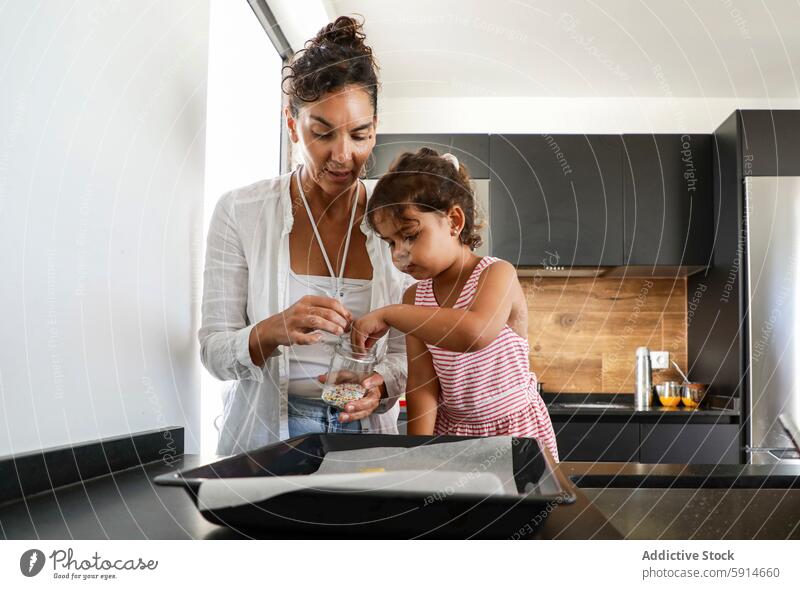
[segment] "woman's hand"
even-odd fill
[[[337,335],[341,335],[346,331],[352,320],[352,314],[337,300],[328,297],[307,295],[285,310],[258,323],[251,332],[249,344],[251,358],[256,365],[262,366],[266,358],[280,345],[286,346],[295,344],[306,345],[317,343],[322,337],[322,331]]]
[[[386,307],[373,311],[363,316],[352,323],[350,335],[353,347],[357,350],[367,350],[384,335],[387,333],[390,327],[386,322],[385,317],[385,311]]]
[[[384,378],[378,373],[374,372],[359,383],[368,391],[361,399],[348,403],[343,410],[338,415],[339,422],[349,422],[363,419],[372,414],[379,405],[380,401],[384,394],[385,389]],[[320,382],[325,383],[327,374],[318,376]]]
[[[322,331],[341,336],[347,329],[352,319],[351,313],[338,301],[332,298],[320,296],[307,295],[282,312],[268,319],[272,323],[270,331],[276,345],[291,345],[295,344],[306,345],[317,343],[322,336]]]

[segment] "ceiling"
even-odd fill
[[[793,1],[700,0],[696,1],[614,0],[527,0],[270,0],[269,4],[295,51],[327,20],[342,14],[363,14],[368,37],[381,65],[382,95],[387,98],[418,97],[673,97],[800,98],[800,3]]]

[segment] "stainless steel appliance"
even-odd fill
[[[652,378],[652,367],[651,363],[650,352],[647,347],[638,347],[636,350],[636,355],[635,376],[636,380],[635,385],[634,404],[636,410],[644,410],[650,408],[652,404],[653,389]]]
[[[751,464],[800,463],[791,440],[781,425],[779,416],[784,413],[795,422],[800,422],[800,274],[800,177],[748,177],[745,181],[745,214],[747,237],[747,284],[749,296],[748,321],[749,332],[748,343],[750,366],[747,377],[749,381],[749,434],[745,449]]]

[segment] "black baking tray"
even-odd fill
[[[511,448],[517,495],[452,494],[431,500],[431,493],[402,492],[383,489],[357,492],[301,489],[273,497],[265,501],[210,511],[201,510],[202,515],[210,522],[245,532],[249,530],[265,530],[278,535],[310,537],[463,538],[480,537],[509,538],[524,532],[527,537],[540,526],[554,508],[576,501],[572,485],[558,469],[550,453],[533,438],[515,438]],[[315,473],[327,452],[379,447],[409,448],[423,445],[462,441],[475,438],[451,436],[409,436],[366,434],[307,434],[243,453],[200,467],[158,476],[154,480],[155,484],[184,487],[197,507],[197,493],[204,480],[222,478],[306,475]]]

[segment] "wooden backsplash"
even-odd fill
[[[638,346],[647,346],[652,351],[667,350],[685,373],[687,366],[687,318],[686,279],[640,278],[574,278],[532,277],[520,279],[528,301],[529,312],[528,327],[531,367],[536,373],[546,392],[575,392],[632,393],[634,389],[635,351]],[[669,380],[681,380],[676,369],[653,371],[653,384]]]

